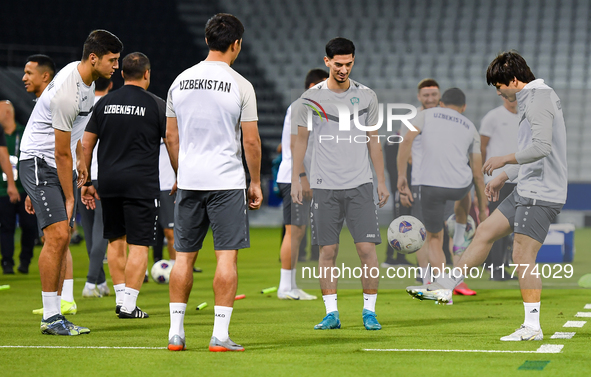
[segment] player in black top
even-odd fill
[[[121,318],[148,318],[147,314],[135,305],[143,281],[148,259],[148,247],[155,244],[155,230],[160,196],[159,179],[159,160],[160,140],[166,136],[165,101],[146,91],[150,83],[150,61],[143,53],[135,52],[126,56],[122,62],[123,87],[106,95],[98,101],[83,138],[83,144],[87,163],[90,167],[91,154],[98,138],[100,142],[98,148],[98,190],[103,208],[104,238],[109,240],[107,256],[116,295],[116,310]],[[82,191],[83,201],[89,208],[93,208],[96,192],[90,184]],[[129,244],[129,255],[126,259],[126,243]]]
[[[18,199],[18,191],[16,187],[14,179],[12,166],[10,162],[8,150],[6,141],[3,129],[0,126],[0,179],[3,179],[2,172],[6,177],[7,185],[8,187],[7,192],[9,193],[10,201],[15,203]]]

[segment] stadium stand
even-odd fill
[[[137,6],[132,2],[103,1],[101,8],[85,2],[51,2],[32,0],[28,2],[6,2],[0,15],[0,65],[1,95],[16,102],[20,120],[29,103],[16,100],[24,94],[18,90],[23,60],[27,55],[40,52],[35,46],[53,46],[58,67],[72,60],[65,49],[80,45],[91,28],[105,28],[119,35],[126,46],[125,54],[139,49],[152,59],[154,79],[150,90],[164,98],[171,82],[182,70],[204,58],[207,52],[203,43],[204,23],[215,12],[229,12],[239,17],[246,26],[245,46],[234,68],[251,81],[257,90],[261,137],[268,150],[275,149],[279,141],[284,112],[291,101],[302,92],[302,79],[309,68],[323,67],[324,45],[331,37],[340,36],[352,39],[357,45],[357,61],[352,77],[377,91],[381,102],[406,102],[415,104],[416,84],[422,78],[435,77],[444,89],[455,86],[464,90],[469,98],[466,114],[477,126],[485,113],[501,103],[485,80],[485,69],[497,52],[513,48],[524,55],[536,76],[544,79],[555,88],[563,103],[568,131],[569,181],[574,182],[591,182],[591,150],[584,148],[591,140],[591,127],[584,123],[591,113],[587,104],[591,97],[591,32],[588,21],[591,11],[591,2],[584,0],[427,0],[415,1],[393,0],[327,0],[323,1],[229,0],[177,0],[174,8],[167,2],[148,0]],[[10,19],[31,19],[37,22],[34,26],[19,29],[19,34],[9,29]],[[50,14],[59,14],[71,21],[66,27]],[[31,50],[14,52],[16,46],[33,46]],[[80,14],[92,14],[92,18],[79,18]],[[116,74],[116,87],[123,83]]]
[[[455,86],[467,91],[468,103],[466,114],[477,126],[486,112],[500,104],[493,89],[486,86],[485,73],[487,65],[498,52],[514,48],[523,54],[537,77],[543,78],[554,87],[564,103],[569,142],[569,181],[591,181],[591,151],[582,147],[591,141],[591,128],[584,123],[591,111],[584,105],[591,96],[590,32],[588,26],[591,3],[583,0],[497,0],[430,0],[414,1],[370,0],[366,1],[340,0],[286,2],[270,0],[243,1],[237,0],[218,0],[222,10],[235,14],[247,25],[257,25],[252,36],[258,64],[265,69],[266,78],[275,83],[276,90],[283,95],[283,104],[286,108],[292,99],[291,90],[299,90],[301,79],[311,67],[323,67],[324,45],[331,37],[342,36],[353,40],[357,47],[357,59],[352,77],[387,96],[379,98],[381,102],[415,102],[415,86],[421,78],[435,77],[444,88]]]

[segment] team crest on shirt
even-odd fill
[[[358,104],[360,101],[358,97],[352,97],[350,100],[353,105],[356,104]]]

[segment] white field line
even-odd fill
[[[586,304],[584,308],[585,309],[591,309],[591,304]]]
[[[574,316],[577,317],[584,317],[591,318],[591,312],[579,312]]]
[[[433,349],[363,349],[364,351],[387,352],[432,352],[455,353],[453,352],[462,353],[541,353],[545,354],[554,353],[560,353],[564,345],[551,345],[547,344],[543,345],[534,351],[526,351],[494,350],[461,350]]]
[[[582,327],[586,324],[586,321],[568,321],[562,326],[565,327],[577,327],[581,328]]]
[[[575,332],[555,332],[551,337],[551,339],[570,339],[577,333]]]
[[[42,349],[40,348],[47,349],[123,349],[127,350],[131,349],[146,350],[159,350],[168,349],[165,347],[136,347],[132,346],[128,347],[120,346],[122,347],[116,346],[30,346],[8,345],[0,345],[0,348],[31,348]]]

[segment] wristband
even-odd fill
[[[86,182],[82,185],[88,187],[94,185],[91,183],[93,182],[89,180],[89,181]]]
[[[302,173],[299,174],[300,179],[301,177],[305,177],[306,175],[306,173],[304,172]]]

